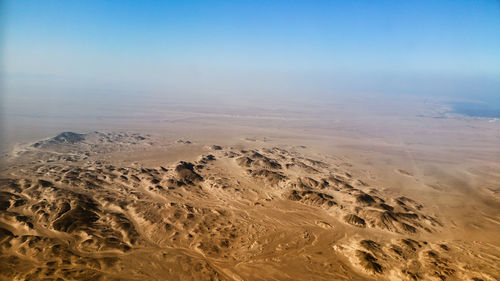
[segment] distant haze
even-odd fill
[[[286,99],[335,98],[359,94],[382,95],[408,95],[465,100],[492,100],[500,98],[500,1],[300,1],[291,3],[287,1],[189,1],[189,5],[182,1],[17,1],[3,1],[4,24],[2,53],[3,59],[4,107],[15,111],[18,104],[83,104],[118,99],[136,101],[147,96],[187,101],[262,98]]]

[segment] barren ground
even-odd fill
[[[8,116],[0,184],[0,280],[224,280],[500,280],[500,122],[449,115],[438,105],[388,104],[389,111],[360,109],[354,102],[341,105],[334,104],[294,106],[254,108],[231,106],[205,110],[201,107],[157,109],[138,116],[65,121],[49,116],[35,118],[24,115]]]

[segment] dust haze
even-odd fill
[[[52,1],[0,0],[0,280],[138,280],[259,280],[496,281],[500,277],[500,1],[216,1]]]

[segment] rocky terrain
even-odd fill
[[[451,227],[450,220],[415,199],[379,186],[372,186],[329,157],[317,158],[308,156],[301,147],[256,145],[249,143],[246,147],[207,145],[197,158],[172,162],[166,159],[156,167],[131,161],[124,164],[106,156],[139,151],[153,146],[173,148],[192,145],[192,141],[178,141],[170,147],[153,136],[134,133],[107,133],[95,132],[84,134],[66,132],[49,139],[16,147],[1,174],[0,187],[0,280],[310,280],[499,280],[500,253],[489,245],[468,241],[442,240],[441,233]]]

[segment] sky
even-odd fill
[[[278,98],[293,97],[333,97],[353,94],[408,95],[460,98],[500,97],[500,0],[404,1],[146,1],[48,1],[2,0],[1,43],[3,92],[5,97],[28,100],[50,97],[54,99],[111,98],[122,96],[155,95],[159,96],[224,97],[272,96]]]

